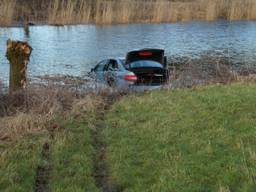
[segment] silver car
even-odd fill
[[[91,70],[95,77],[97,82],[102,83],[111,87],[115,88],[119,90],[132,90],[137,91],[161,88],[161,87],[167,83],[169,79],[169,75],[167,67],[166,58],[164,55],[164,50],[156,49],[141,49],[143,50],[132,51],[127,54],[126,58],[117,58],[107,59],[100,62]]]

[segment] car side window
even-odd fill
[[[94,71],[97,72],[102,72],[104,69],[108,61],[109,60],[105,60],[101,61],[95,68]]]
[[[120,68],[118,68],[118,64],[117,61],[112,59],[113,60],[109,60],[108,66],[107,70],[110,71],[116,71]]]

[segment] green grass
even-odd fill
[[[226,192],[253,192],[256,188],[256,84],[234,84],[226,86],[217,85],[194,89],[168,90],[157,91],[143,94],[132,95],[115,104],[107,117],[107,128],[104,133],[107,145],[107,160],[110,170],[110,183],[116,183],[124,188],[126,192],[152,191],[171,192],[209,192],[213,191]]]
[[[71,117],[67,120],[59,119],[55,119],[62,127],[61,129],[56,131],[53,139],[47,134],[39,136],[33,136],[24,138],[11,146],[1,150],[0,159],[0,191],[13,192],[27,192],[35,190],[35,185],[36,173],[38,166],[50,164],[52,166],[52,170],[50,173],[50,179],[49,183],[51,191],[58,192],[76,192],[83,191],[97,192],[98,190],[95,184],[93,173],[94,170],[93,165],[94,150],[91,126],[91,124],[96,118],[88,115],[82,120],[75,119]],[[42,155],[43,145],[47,142],[50,146],[50,156],[49,160],[43,159]]]
[[[11,192],[25,192],[34,191],[34,188],[36,172],[37,167],[40,161],[42,147],[47,137],[46,135],[41,135],[39,136],[35,136],[28,138],[23,139],[15,144],[7,148],[2,150],[0,156],[0,191]]]
[[[88,116],[84,121],[80,120],[71,119],[64,123],[64,127],[63,131],[56,133],[54,140],[52,143],[52,152],[53,170],[51,178],[51,187],[52,191],[59,192],[77,192],[81,191],[82,192],[86,191],[97,192],[98,190],[95,184],[93,173],[94,170],[93,165],[93,160],[95,149],[93,145],[93,141],[91,127]]]

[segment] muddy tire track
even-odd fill
[[[51,153],[50,146],[49,142],[46,142],[43,146],[41,157],[42,162],[37,168],[35,182],[35,187],[34,191],[37,192],[50,192],[50,175],[52,170],[51,157]]]
[[[97,117],[97,121],[95,124],[95,128],[93,132],[93,140],[95,149],[94,166],[94,177],[96,185],[102,192],[122,192],[123,188],[120,186],[116,184],[112,183],[109,182],[109,168],[106,161],[106,150],[107,146],[105,142],[105,138],[104,137],[103,132],[106,127],[105,118],[106,113],[110,110],[111,107],[114,103],[120,96],[115,96],[111,95],[106,98],[106,106],[105,104],[103,111],[102,109],[98,111]]]
[[[52,159],[51,150],[51,146],[52,142],[54,139],[55,130],[59,127],[54,124],[50,126],[49,126],[48,130],[49,134],[49,138],[48,139],[44,144],[42,148],[41,157],[40,162],[37,168],[36,173],[34,188],[34,191],[37,192],[49,192],[51,191],[50,187],[51,173],[53,169]]]

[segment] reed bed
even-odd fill
[[[89,24],[87,23],[102,24],[131,23],[152,23],[171,22],[197,20],[203,20],[210,21],[218,19],[237,20],[256,20],[256,0],[73,0],[75,1],[67,0],[29,0],[25,2],[13,0],[1,0],[0,5],[0,11],[1,15],[0,20],[0,25],[10,25],[18,22],[30,22],[51,24],[55,25],[78,24]]]
[[[14,19],[14,15],[16,4],[16,0],[1,0],[0,3],[0,25],[5,26],[11,25]]]
[[[90,19],[91,11],[91,6],[89,2],[90,1],[75,1],[57,0],[53,0],[48,9],[48,15],[47,22],[50,24],[58,24],[60,25],[78,23],[88,23]]]

